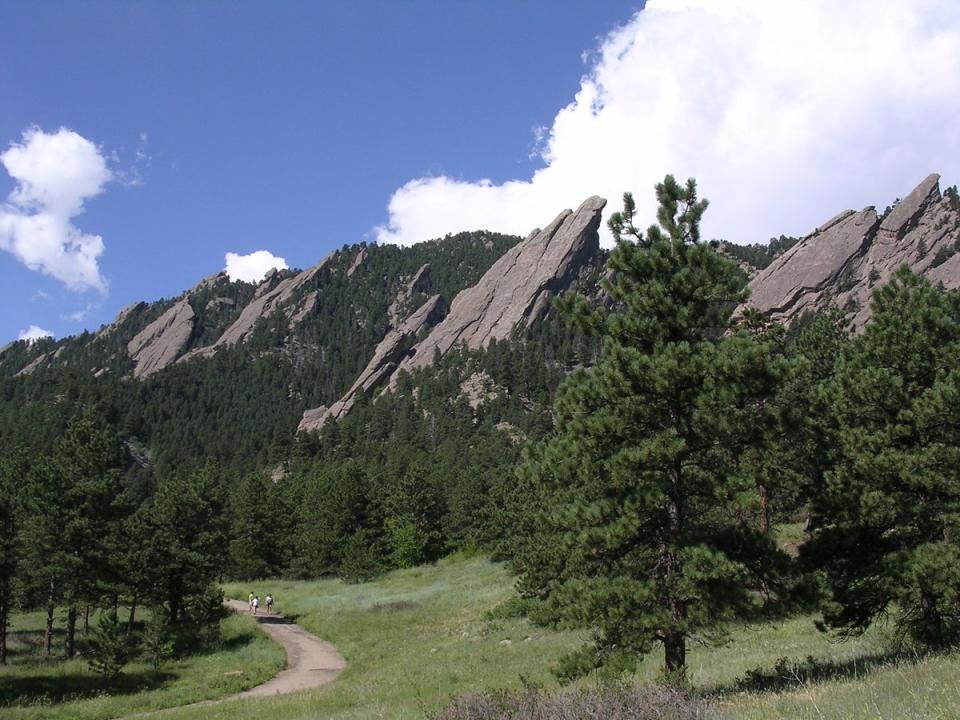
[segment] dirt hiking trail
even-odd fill
[[[287,657],[286,668],[268,682],[245,691],[222,699],[222,701],[242,698],[271,696],[319,687],[333,681],[345,667],[346,663],[334,645],[315,636],[285,618],[281,614],[258,611],[256,618],[268,635],[284,647]],[[250,613],[247,603],[237,600],[229,600],[224,603],[237,613]]]
[[[213,705],[244,698],[267,697],[316,688],[332,682],[346,666],[346,662],[333,645],[311,634],[278,613],[259,611],[255,617],[262,629],[284,648],[287,657],[286,668],[266,683],[236,694],[217,699],[197,702],[134,715],[128,718],[137,718],[161,715],[186,708]],[[248,603],[237,600],[225,600],[224,605],[238,613],[250,614]]]

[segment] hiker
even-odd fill
[[[272,595],[268,593],[266,597],[266,606],[267,612],[272,613],[273,611],[273,599]]]
[[[259,604],[259,598],[256,596],[254,596],[252,603],[253,614],[257,615],[257,611]]]
[[[248,604],[251,611],[252,612],[254,608],[254,600],[255,596],[253,592],[251,591],[248,598]]]

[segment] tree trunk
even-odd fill
[[[922,632],[923,639],[928,648],[939,649],[945,647],[942,617],[937,606],[936,598],[925,589],[921,594],[921,612],[923,625]]]
[[[90,606],[86,605],[84,612],[84,626],[83,630],[85,638],[89,633],[89,628]]]
[[[766,537],[769,533],[770,528],[769,523],[769,491],[766,485],[760,483],[758,486],[760,502],[760,532]]]
[[[664,665],[667,682],[681,684],[685,679],[685,659],[686,651],[684,626],[687,616],[686,602],[674,595],[678,577],[682,572],[671,547],[665,547],[663,551],[666,570],[667,588],[671,613],[672,627],[666,631],[664,638]],[[683,513],[681,502],[682,496],[681,482],[682,478],[682,470],[679,463],[675,470],[673,488],[668,500],[669,531],[670,543],[674,548],[682,543]]]
[[[138,599],[136,593],[134,593],[131,601],[129,617],[127,629],[128,636],[132,633],[135,622],[135,615],[137,607],[137,601]]]
[[[55,591],[56,589],[55,580],[51,578],[49,585],[49,593],[48,598],[46,624],[44,638],[44,656],[49,657],[52,652],[52,645],[53,627],[55,607]]]
[[[75,653],[75,642],[76,624],[78,613],[76,606],[72,605],[68,608],[67,621],[65,651],[65,655],[68,659],[73,657]]]
[[[7,636],[8,614],[7,599],[9,595],[6,591],[4,595],[0,600],[0,665],[6,665],[7,647]]]
[[[665,655],[665,672],[668,682],[673,683],[681,684],[685,678],[685,659],[686,652],[685,637],[682,632],[672,632],[667,634],[664,641]],[[675,607],[674,612],[678,610]]]

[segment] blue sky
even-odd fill
[[[107,323],[129,302],[175,295],[224,266],[225,254],[267,250],[297,268],[313,264],[333,248],[363,240],[407,243],[480,226],[522,234],[594,192],[615,200],[623,190],[636,190],[644,213],[650,186],[666,172],[696,176],[713,203],[707,233],[743,242],[807,230],[844,208],[887,203],[936,170],[948,185],[960,180],[960,12],[948,0],[851,1],[838,11],[826,0],[771,10],[760,0],[652,0],[641,13],[641,2],[425,1],[384,0],[377,2],[48,2],[0,3],[0,153],[29,156],[47,137],[65,141],[56,150],[88,161],[79,181],[49,178],[62,170],[56,162],[27,163],[30,187],[0,166],[0,344],[35,325],[62,336]],[[63,268],[75,257],[68,252],[53,264],[24,259],[39,242],[25,221],[46,214],[85,242],[101,239],[83,269]]]
[[[585,69],[580,52],[593,48],[612,27],[627,20],[639,3],[431,2],[381,2],[3,3],[0,7],[0,144],[5,147],[31,125],[52,133],[63,125],[95,143],[128,178],[108,184],[74,221],[81,229],[101,235],[106,246],[99,265],[109,284],[107,294],[68,291],[59,281],[27,269],[10,254],[0,253],[3,314],[0,339],[9,339],[32,323],[62,335],[109,321],[120,307],[136,299],[174,295],[224,265],[224,253],[268,249],[296,267],[313,264],[334,247],[370,238],[374,226],[385,221],[389,195],[414,175],[436,174],[499,179],[530,172],[534,126],[549,123],[557,108],[569,102]],[[7,196],[15,183],[0,172],[0,194]],[[62,318],[94,305],[81,323]]]

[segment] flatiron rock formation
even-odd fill
[[[568,288],[587,262],[595,256],[599,247],[598,230],[606,200],[595,196],[589,198],[574,212],[567,210],[558,215],[546,228],[534,231],[523,241],[512,248],[492,266],[476,285],[460,292],[451,305],[450,312],[397,368],[411,370],[430,364],[436,350],[442,356],[456,344],[462,343],[471,349],[486,348],[494,338],[500,341],[508,338],[516,328],[529,326],[547,312],[552,297]]]
[[[472,349],[487,347],[493,339],[505,340],[518,328],[527,327],[546,313],[552,297],[568,288],[581,271],[595,256],[599,247],[598,230],[606,200],[591,196],[574,212],[567,209],[543,230],[536,230],[497,261],[474,286],[461,291],[454,300],[447,315],[436,325],[445,307],[439,294],[432,297],[381,342],[367,366],[344,396],[328,408],[317,408],[304,412],[298,431],[317,431],[329,420],[342,418],[354,405],[359,391],[368,392],[384,384],[395,386],[396,373],[401,369],[411,370],[430,364],[437,351],[442,356],[460,342]],[[429,267],[425,265],[415,275],[401,295],[411,296],[426,287]],[[432,326],[430,332],[418,344],[413,342]]]
[[[128,353],[135,363],[133,374],[136,379],[144,378],[174,362],[186,346],[192,333],[195,314],[186,297],[177,302],[159,317],[148,325],[127,344]]]
[[[955,196],[940,194],[938,174],[929,176],[884,217],[879,217],[873,206],[858,212],[846,211],[819,227],[757,275],[750,283],[751,296],[745,305],[757,309],[777,321],[788,324],[807,311],[816,311],[835,305],[849,312],[854,329],[861,330],[870,317],[870,295],[873,288],[886,282],[897,268],[906,264],[915,272],[950,289],[960,287],[960,203]]]
[[[441,295],[434,295],[428,300],[397,328],[391,330],[379,344],[372,358],[344,396],[330,407],[323,406],[305,411],[298,427],[298,431],[317,431],[330,419],[341,419],[353,407],[360,392],[370,392],[391,377],[406,352],[423,330],[437,322],[442,315],[445,306]]]

